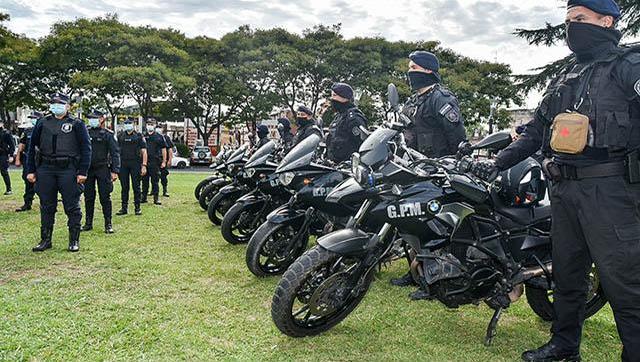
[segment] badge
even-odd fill
[[[459,113],[452,109],[452,110],[447,113],[446,117],[451,123],[455,123],[459,122]]]
[[[61,127],[62,132],[66,133],[70,133],[72,130],[73,125],[70,123],[63,123]]]
[[[356,136],[360,135],[360,131],[359,127],[355,126],[357,127],[353,127],[352,130],[353,135]]]
[[[634,89],[639,96],[640,96],[640,79],[637,79],[639,80],[635,83],[634,88]]]

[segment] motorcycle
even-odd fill
[[[427,299],[436,299],[450,308],[484,302],[495,311],[485,334],[485,344],[489,345],[495,336],[498,322],[503,310],[522,296],[526,287],[528,298],[544,298],[532,304],[549,302],[549,295],[553,290],[551,259],[550,207],[539,202],[544,196],[541,186],[536,195],[526,195],[526,202],[514,206],[503,201],[501,182],[486,184],[468,173],[472,161],[468,151],[499,151],[511,142],[510,134],[500,133],[492,135],[473,146],[463,145],[457,157],[434,159],[423,158],[411,164],[390,156],[394,147],[405,147],[401,131],[411,122],[401,114],[400,123],[376,130],[371,136],[380,140],[376,145],[364,144],[352,159],[352,173],[356,181],[366,189],[367,199],[346,228],[318,239],[318,245],[305,253],[288,268],[278,285],[272,301],[272,318],[280,331],[292,337],[316,335],[333,327],[349,315],[364,297],[373,279],[374,271],[390,253],[396,240],[402,238],[417,256],[411,266],[412,274]],[[607,302],[594,275],[587,303],[586,317],[595,314]],[[363,232],[361,225],[366,216],[384,225],[376,232]],[[536,169],[534,159],[523,161],[531,166],[518,182],[524,182]],[[397,99],[391,86],[389,99]],[[397,102],[391,105],[397,110]]]
[[[214,171],[213,175],[207,177],[199,182],[196,186],[194,190],[194,194],[195,198],[199,201],[201,192],[208,186],[216,182],[216,180],[222,179],[227,180],[228,178],[224,171],[224,162],[227,158],[233,151],[230,147],[224,146],[219,154],[214,159],[212,164],[208,167]],[[206,210],[206,207],[203,208]]]
[[[207,210],[207,214],[211,222],[215,225],[220,225],[225,214],[238,198],[249,191],[253,184],[252,180],[244,171],[244,166],[248,159],[247,154],[250,148],[246,145],[243,145],[230,156],[225,163],[226,172],[230,175],[232,181],[212,194],[205,195],[204,192],[201,196],[209,199]]]

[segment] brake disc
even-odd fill
[[[315,315],[320,316],[324,316],[335,312],[342,304],[345,298],[349,295],[350,291],[347,284],[350,274],[345,271],[334,274],[326,279],[314,292],[309,301],[310,312]]]

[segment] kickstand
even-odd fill
[[[497,325],[502,313],[503,309],[502,307],[495,309],[493,316],[487,328],[487,330],[485,338],[485,346],[488,346],[487,347],[491,345],[496,334]]]

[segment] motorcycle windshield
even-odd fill
[[[259,165],[264,164],[267,160],[270,154],[275,150],[276,146],[273,141],[269,141],[264,145],[254,152],[254,153],[249,159],[245,165],[245,168],[255,167]]]
[[[311,164],[315,152],[321,140],[319,136],[315,135],[311,135],[298,144],[290,151],[287,154],[280,163],[276,171],[278,173],[290,171]]]
[[[360,159],[361,163],[367,166],[373,167],[388,159],[389,153],[388,142],[394,138],[399,133],[393,129],[383,128],[378,128],[362,143],[359,149]]]
[[[246,151],[247,147],[246,145],[243,145],[231,154],[227,160],[226,163],[234,163],[239,161],[243,158]]]

